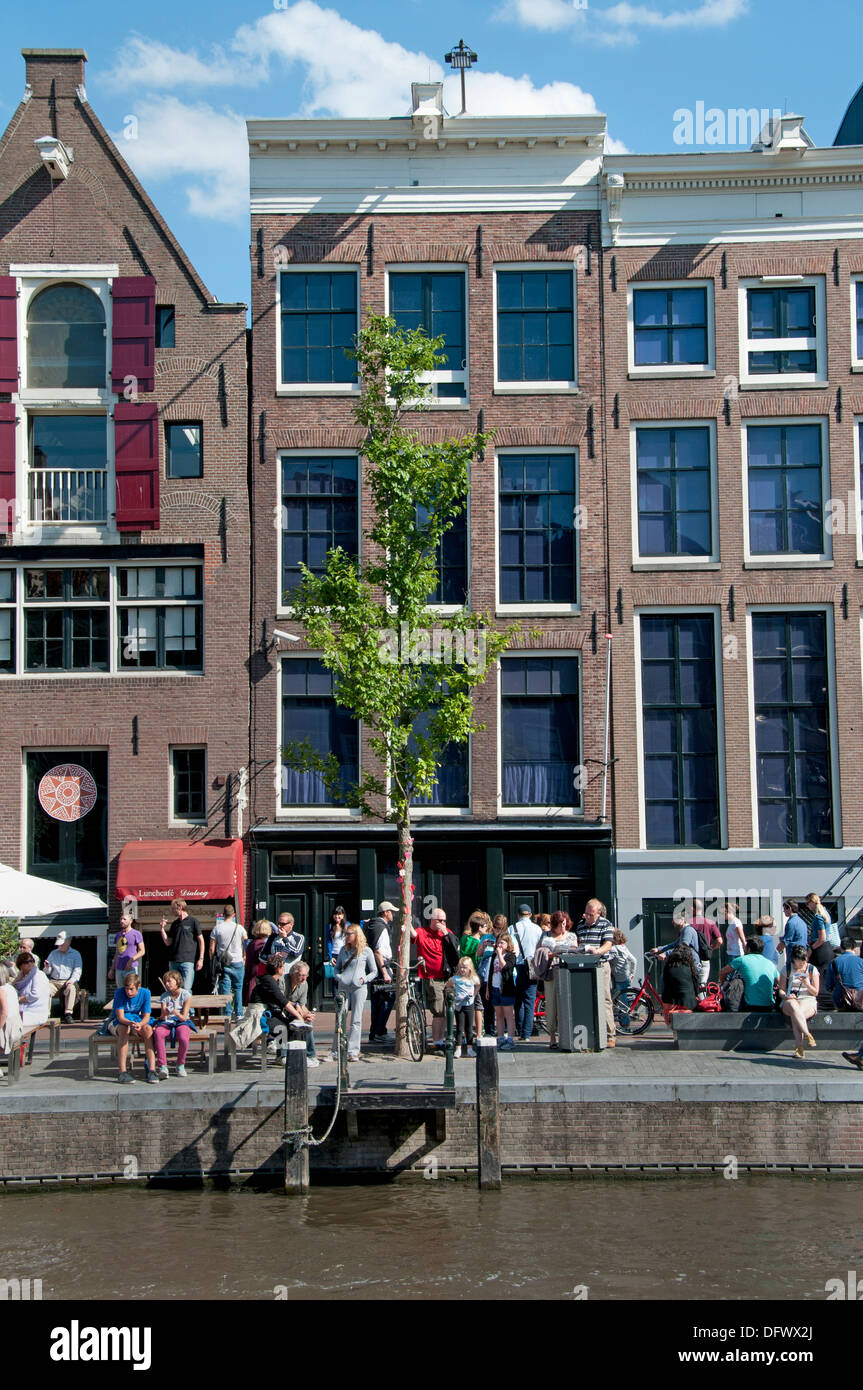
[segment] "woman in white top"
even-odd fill
[[[796,1045],[795,1056],[801,1060],[805,1059],[804,1042],[811,1048],[816,1048],[816,1042],[808,1027],[808,1021],[817,1013],[817,999],[819,988],[819,970],[807,962],[806,949],[795,945],[791,951],[787,974],[780,975],[779,996],[782,1000],[781,1009],[791,1019]]]
[[[18,995],[22,1026],[26,1029],[37,1026],[47,1021],[50,1015],[50,986],[47,978],[41,970],[36,957],[27,952],[21,952],[15,962],[19,974],[13,983]]]
[[[22,1029],[18,995],[12,982],[15,976],[15,968],[11,960],[4,958],[0,963],[0,1054],[10,1054],[20,1038]]]
[[[165,993],[160,997],[161,1017],[155,1024],[153,1030],[153,1041],[160,1078],[165,1079],[169,1076],[166,1055],[166,1043],[177,1043],[177,1076],[186,1077],[185,1061],[188,1049],[190,1034],[194,1026],[190,1021],[191,993],[183,987],[182,975],[176,970],[170,970],[164,975]]]

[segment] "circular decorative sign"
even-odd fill
[[[38,789],[39,802],[45,812],[54,819],[67,822],[77,821],[91,810],[97,798],[97,789],[93,777],[85,768],[74,763],[54,766],[41,779]]]

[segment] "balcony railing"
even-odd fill
[[[107,470],[32,469],[29,476],[29,514],[31,522],[45,524],[104,524],[107,519]]]

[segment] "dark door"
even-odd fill
[[[519,920],[521,906],[526,904],[530,906],[532,916],[535,920],[539,914],[546,910],[543,900],[545,896],[541,888],[534,887],[527,889],[508,889],[508,920],[511,927]]]
[[[107,832],[108,754],[103,751],[63,751],[51,749],[26,754],[27,782],[27,871],[39,877],[96,892],[105,899],[107,891]],[[81,785],[80,805],[88,808],[81,814],[65,804],[79,781]],[[67,769],[84,768],[83,776]]]

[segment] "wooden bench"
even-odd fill
[[[87,1022],[88,1018],[88,1010],[89,992],[85,989],[78,987],[77,995],[75,1003],[75,1012],[80,1022]],[[51,996],[51,1002],[52,1010],[55,1000],[59,1001],[61,1010],[60,1019],[62,1021],[62,997],[58,994]]]
[[[708,1013],[700,1012],[672,1014],[671,1021],[676,1049],[684,1050],[771,1051],[782,1047],[793,1048],[795,1044],[790,1019],[780,1012],[754,1013],[745,1010],[738,1013]],[[819,1050],[840,1051],[856,1050],[863,1041],[863,1013],[834,1010],[820,1012],[808,1021]]]
[[[225,1012],[226,1005],[230,1004],[231,995],[192,995],[192,1007],[196,1029],[191,1033],[189,1041],[189,1056],[195,1046],[199,1049],[202,1060],[206,1058],[208,1075],[214,1075],[216,1067],[217,1040],[223,1037],[223,1052],[228,1056],[230,1021]],[[116,1049],[118,1044],[116,1035],[94,1032],[89,1039],[88,1054],[88,1073],[91,1079],[97,1074],[99,1052],[107,1048]],[[132,1068],[135,1056],[143,1054],[143,1043],[139,1040],[130,1039],[127,1065]],[[155,999],[151,1027],[157,1022],[161,1011]],[[113,1007],[106,1004],[106,1010]]]
[[[40,1024],[24,1029],[17,1043],[8,1055],[7,1083],[11,1085],[16,1083],[20,1075],[22,1063],[31,1064],[37,1035],[47,1029],[48,1030],[49,1060],[53,1060],[60,1052],[60,1019],[50,1019]]]

